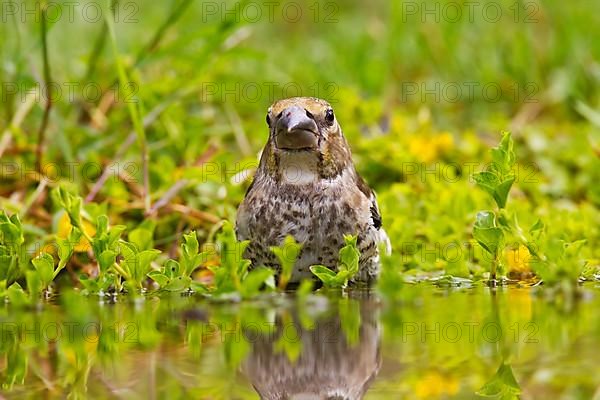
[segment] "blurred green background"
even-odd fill
[[[92,237],[97,216],[107,214],[112,226],[123,224],[129,241],[150,229],[149,247],[163,251],[151,266],[156,270],[178,254],[183,232],[195,230],[201,244],[212,242],[224,219],[233,220],[268,135],[265,118],[267,108],[276,99],[300,95],[329,99],[352,147],[357,168],[377,193],[384,223],[395,252],[385,263],[378,291],[387,303],[361,320],[359,309],[370,302],[334,295],[329,304],[318,296],[300,306],[316,315],[299,316],[284,296],[270,304],[198,305],[191,299],[161,295],[105,307],[104,300],[89,305],[68,292],[54,304],[39,305],[39,296],[16,289],[9,293],[11,304],[0,310],[1,321],[24,323],[74,321],[112,323],[134,321],[140,334],[135,344],[123,344],[111,329],[92,344],[73,339],[59,344],[25,343],[11,336],[0,345],[3,389],[14,396],[47,393],[80,397],[128,392],[208,396],[212,398],[257,398],[237,369],[251,349],[250,343],[207,338],[207,345],[197,337],[207,323],[259,321],[276,310],[280,322],[300,318],[304,329],[319,319],[320,311],[339,319],[345,341],[355,340],[362,325],[383,327],[383,368],[371,397],[469,398],[487,382],[511,399],[523,390],[527,396],[589,398],[598,393],[592,353],[598,326],[593,289],[569,298],[569,290],[583,280],[597,282],[600,270],[600,15],[595,1],[311,1],[252,2],[181,0],[168,2],[116,1],[2,1],[0,11],[0,210],[18,215],[23,223],[25,269],[32,273],[31,258],[67,236],[72,227],[54,189],[61,187],[84,198],[85,229]],[[469,292],[459,287],[481,284],[490,267],[489,257],[474,243],[472,231],[477,211],[494,209],[494,201],[474,184],[472,174],[486,169],[503,130],[511,130],[516,152],[515,180],[507,208],[528,235],[537,235],[544,221],[538,244],[547,257],[541,264],[521,242],[507,242],[501,253],[502,272],[524,287],[537,281],[532,274],[565,290],[500,290],[498,297],[483,286]],[[495,321],[505,329],[533,322],[540,331],[541,344],[464,342],[400,342],[402,323],[447,322],[448,310],[455,312],[457,323]],[[83,241],[55,283],[81,288],[80,274],[95,276],[99,267]],[[210,259],[192,278],[204,283],[218,259]],[[293,358],[301,351],[296,345],[277,342],[278,349]],[[141,362],[148,367],[137,381],[129,375]],[[512,386],[510,363],[523,389]],[[433,282],[417,288],[401,285],[418,281]],[[116,378],[119,392],[101,377]],[[126,354],[126,367],[115,365]],[[166,383],[154,385],[157,375]]]

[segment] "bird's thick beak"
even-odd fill
[[[318,128],[314,119],[310,117],[308,112],[305,109],[298,106],[291,106],[284,110],[276,125],[275,140],[276,146],[281,149],[292,150],[309,149],[313,149],[317,148],[318,142]]]

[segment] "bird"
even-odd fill
[[[365,284],[369,286],[376,282],[380,269],[380,247],[389,253],[391,249],[389,238],[382,226],[382,219],[374,192],[357,172],[353,162],[351,150],[332,107],[327,101],[312,97],[293,97],[276,101],[268,108],[266,120],[269,130],[268,140],[262,151],[256,173],[237,211],[235,230],[238,241],[249,241],[243,256],[251,261],[251,268],[262,266],[274,269],[277,278],[281,272],[281,267],[271,248],[281,245],[289,234],[302,246],[288,283],[295,285],[306,279],[317,281],[310,270],[311,265],[322,265],[334,271],[338,269],[338,252],[344,245],[344,235],[356,235],[358,249],[360,253],[358,273],[349,281],[351,285]]]

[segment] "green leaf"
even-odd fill
[[[322,265],[314,265],[310,267],[311,272],[316,276],[326,285],[334,283],[336,277],[336,273],[330,269]]]
[[[537,232],[542,230],[545,226],[542,220],[540,219],[538,219],[534,225],[529,229],[529,232],[532,233]]]
[[[479,187],[483,189],[487,192],[493,197],[496,189],[500,182],[499,178],[493,173],[488,171],[484,171],[475,174],[473,176],[476,183]]]
[[[97,258],[99,268],[101,272],[105,272],[116,262],[116,258],[117,254],[115,251],[111,250],[106,250],[100,254]]]
[[[138,228],[129,232],[127,236],[130,242],[135,244],[140,250],[148,250],[152,248],[153,239],[154,235],[154,232],[148,229]]]
[[[164,264],[161,272],[156,271],[152,271],[148,273],[150,277],[158,283],[162,289],[170,291],[179,291],[184,290],[190,287],[192,282],[192,279],[184,273],[184,270],[180,263],[172,259],[168,259]]]
[[[259,293],[262,285],[274,274],[273,270],[266,268],[256,268],[249,272],[247,276],[244,280],[242,284],[242,297],[247,298],[253,297]]]
[[[152,220],[145,220],[136,228],[130,231],[128,235],[128,240],[136,245],[138,249],[143,250],[149,250],[153,248],[153,241],[154,231],[156,226],[156,222]]]
[[[515,175],[513,171],[515,162],[515,154],[513,149],[514,145],[510,133],[503,131],[503,136],[498,147],[491,149],[492,158],[492,162],[486,171],[474,174],[474,179],[477,185],[489,194],[494,200],[499,208],[505,208],[509,192],[515,180]]]
[[[503,208],[505,207],[509,192],[515,179],[515,175],[508,175],[502,180],[492,172],[484,171],[474,175],[474,179],[477,185],[492,196],[499,208]]]
[[[219,246],[221,258],[221,267],[226,270],[231,280],[239,281],[246,271],[250,264],[243,256],[245,250],[251,241],[247,241],[238,242],[236,238],[233,226],[229,221],[225,221],[221,231],[217,236],[217,242]]]
[[[15,225],[10,222],[6,223],[0,223],[0,233],[2,233],[2,243],[12,246],[18,246],[24,242],[24,238],[22,232],[19,227]]]
[[[302,280],[297,290],[296,291],[296,295],[299,299],[303,299],[310,294],[313,290],[314,285],[313,281],[308,279],[303,279],[305,280]]]
[[[155,249],[149,250],[139,251],[136,245],[125,241],[121,241],[121,253],[124,259],[121,265],[129,275],[129,278],[139,287],[142,285],[143,281],[150,270],[152,261],[160,254],[160,251]]]
[[[184,239],[184,243],[182,245],[183,254],[188,257],[192,257],[198,253],[199,248],[199,244],[197,238],[196,231],[191,232],[183,235]]]
[[[162,289],[169,291],[181,291],[186,289],[190,287],[192,281],[190,277],[185,276],[181,276],[170,280],[169,283]]]
[[[137,247],[133,244],[125,241],[120,241],[120,251],[123,257],[123,264],[125,264],[128,271],[130,267],[129,264],[134,264],[136,259],[136,254],[138,251]]]
[[[352,235],[344,235],[345,244],[346,245],[339,250],[339,264],[337,273],[329,268],[321,265],[315,265],[310,267],[311,272],[321,280],[325,286],[333,288],[342,288],[346,286],[349,280],[353,278],[359,271],[359,267],[360,253],[357,247],[357,237]]]
[[[10,302],[16,307],[21,307],[30,304],[30,301],[26,293],[23,289],[18,283],[13,283],[7,290],[7,296]]]
[[[42,291],[49,286],[43,282],[40,276],[37,272],[32,270],[29,270],[25,273],[27,289],[29,294],[30,300],[35,296],[39,296],[42,292]]]
[[[81,209],[82,201],[81,197],[73,195],[64,188],[60,187],[57,189],[58,193],[58,198],[61,206],[67,212],[72,226],[79,228],[81,230],[83,230],[81,215]]]
[[[334,279],[331,283],[330,286],[334,288],[342,288],[346,286],[348,282],[348,281],[351,277],[349,271],[345,270],[340,270],[336,275]]]
[[[497,254],[503,240],[504,235],[501,229],[496,226],[495,215],[492,211],[482,211],[477,213],[475,224],[473,230],[473,236],[478,243],[489,253],[495,257]]]
[[[511,172],[513,167],[515,163],[514,143],[511,137],[510,132],[504,132],[500,143],[498,147],[492,149],[491,151],[493,163],[494,168],[499,172],[501,176],[505,175]]]
[[[54,277],[54,260],[52,256],[46,253],[42,253],[37,257],[31,260],[34,266],[43,288],[47,288],[52,281]]]
[[[487,397],[494,397],[502,399],[518,399],[518,395],[521,393],[521,389],[513,374],[511,366],[508,364],[502,364],[490,381],[487,382],[476,394]]]
[[[339,254],[340,266],[340,270],[344,269],[348,271],[348,279],[350,279],[358,273],[359,267],[360,252],[358,251],[357,244],[357,236],[345,235],[344,238],[345,242],[345,246],[340,249]]]
[[[54,274],[55,276],[64,268],[71,257],[74,251],[75,246],[79,241],[82,235],[81,231],[77,228],[73,228],[70,233],[68,237],[64,239],[59,238],[57,239],[59,262],[58,267]]]
[[[17,280],[21,276],[20,259],[20,252],[14,249],[0,246],[0,280],[4,281],[5,280],[10,284]]]
[[[117,225],[110,227],[107,237],[107,248],[114,249],[118,243],[122,234],[126,229],[126,226],[122,225]]]
[[[96,219],[96,233],[92,240],[92,247],[96,258],[107,250],[111,250],[118,254],[119,250],[118,246],[121,235],[125,230],[126,226],[118,225],[109,228],[108,216],[104,215],[99,215]]]
[[[97,217],[96,222],[96,235],[98,236],[103,235],[108,233],[108,222],[109,224],[108,218],[106,215],[102,214]]]
[[[182,272],[180,264],[175,260],[170,259],[165,262],[163,269],[164,267],[164,274],[171,279],[172,278],[178,277],[182,275]]]
[[[495,190],[493,196],[499,208],[504,208],[506,204],[509,192],[515,180],[515,176],[509,176],[498,185]]]
[[[181,246],[182,253],[181,262],[183,269],[185,275],[190,276],[193,272],[202,262],[207,256],[207,252],[199,253],[199,245],[196,233],[197,232],[193,231],[188,234],[183,234],[184,241]]]
[[[0,211],[0,245],[3,245],[10,249],[19,256],[20,252],[20,247],[25,241],[23,234],[23,227],[18,215],[14,214],[9,217],[4,211]]]
[[[137,261],[133,273],[133,277],[136,282],[141,284],[147,274],[151,268],[151,263],[157,258],[161,251],[154,249],[150,250],[145,250],[136,255]]]
[[[287,235],[280,246],[276,247],[271,247],[271,250],[277,258],[281,267],[281,273],[279,279],[279,288],[285,288],[292,275],[294,267],[302,249],[302,245],[296,242],[293,236]]]
[[[153,270],[155,271],[151,271],[148,273],[148,277],[149,277],[157,283],[161,288],[166,287],[170,280],[171,279],[159,271]]]

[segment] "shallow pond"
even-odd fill
[[[402,286],[401,302],[385,304],[376,293],[361,292],[318,294],[297,299],[292,295],[278,295],[240,303],[212,303],[194,296],[175,296],[110,302],[66,293],[53,304],[42,305],[33,310],[7,305],[0,311],[2,391],[4,398],[128,398],[273,399],[383,399],[444,398],[469,399],[484,395],[498,397],[590,399],[600,395],[600,365],[596,351],[600,346],[600,302],[597,289],[584,286],[577,301],[547,301],[540,288],[490,288],[444,289],[423,284]]]

